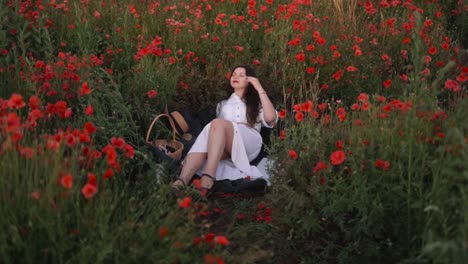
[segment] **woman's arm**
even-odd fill
[[[276,119],[276,111],[266,92],[263,88],[258,79],[258,78],[253,77],[249,76],[247,78],[248,82],[252,84],[259,94],[260,99],[262,107],[263,107],[264,119],[268,124],[272,124]]]

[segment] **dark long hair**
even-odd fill
[[[246,114],[247,116],[247,121],[250,126],[253,127],[257,120],[259,112],[260,99],[258,93],[251,83],[249,83],[244,93],[244,96],[247,108]],[[249,65],[238,65],[232,69],[230,76],[232,76],[233,72],[238,68],[244,68],[246,72],[246,76],[256,77],[255,70]],[[226,99],[228,99],[234,91],[234,89],[230,83],[230,77],[226,85]]]

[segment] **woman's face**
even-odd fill
[[[231,76],[230,81],[231,86],[235,89],[241,88],[242,89],[247,87],[249,83],[248,84],[246,72],[245,68],[239,67],[233,71],[233,72]]]

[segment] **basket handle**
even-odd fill
[[[149,138],[151,131],[153,127],[153,126],[159,118],[164,116],[168,118],[170,124],[172,129],[173,140],[175,141],[176,139],[176,129],[174,124],[172,120],[169,115],[165,114],[158,114],[160,115],[156,116],[150,125],[148,130],[147,133],[146,138],[146,142],[149,142]]]

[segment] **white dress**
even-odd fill
[[[251,166],[249,162],[255,159],[260,152],[263,143],[260,133],[261,126],[272,128],[269,124],[265,122],[262,107],[257,118],[257,122],[253,127],[247,126],[246,105],[244,101],[234,93],[226,100],[222,101],[217,105],[216,114],[217,118],[221,118],[232,122],[234,130],[234,134],[232,146],[231,159],[220,161],[215,175],[216,180],[226,180],[224,179],[234,180],[249,176],[253,179],[267,176],[255,166]],[[197,152],[207,153],[207,147],[211,122],[204,127],[204,128],[198,136],[194,144],[188,153]],[[204,164],[198,172],[199,176],[203,172]],[[275,124],[278,119],[278,112],[276,112]]]

